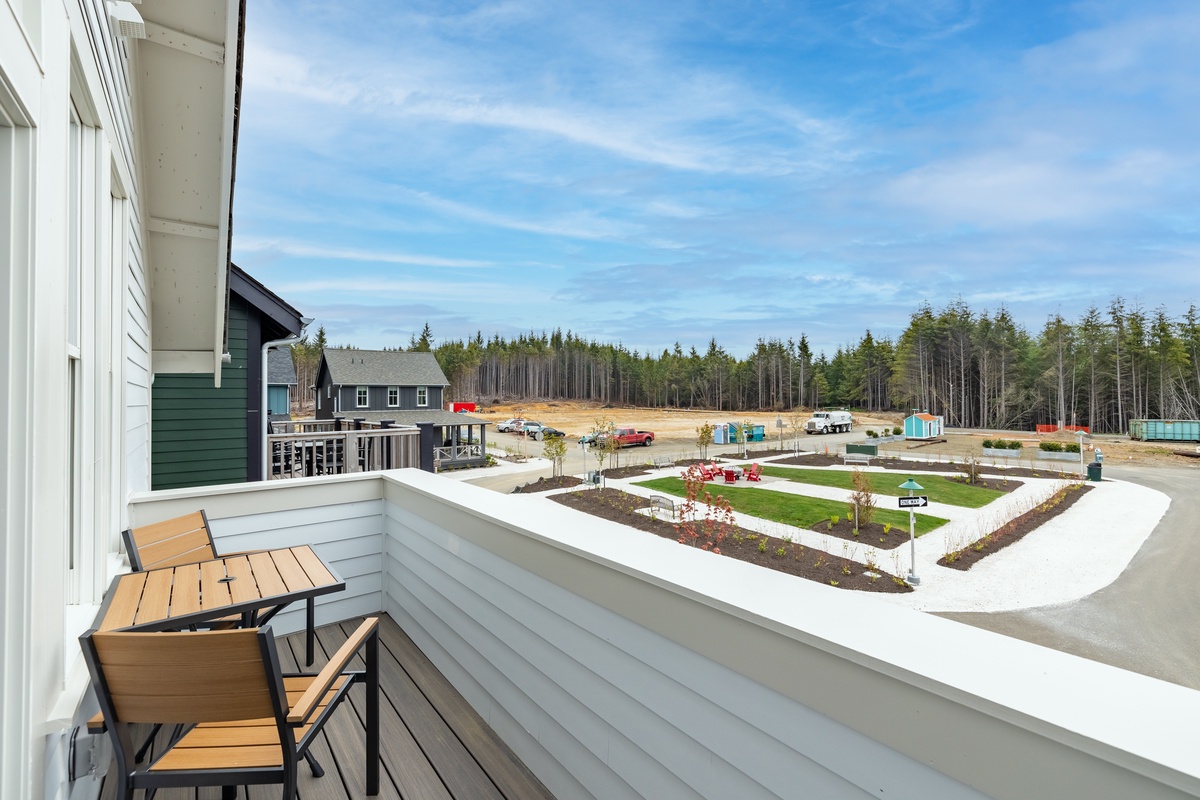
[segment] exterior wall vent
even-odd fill
[[[108,6],[108,12],[114,34],[121,37],[137,39],[145,39],[147,35],[144,21],[137,9],[127,0],[109,1]]]

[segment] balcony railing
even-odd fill
[[[321,431],[313,427],[303,432],[272,434],[268,435],[268,451],[270,459],[268,478],[273,479],[335,475],[420,466],[419,431],[415,430],[390,428],[369,430]]]
[[[321,624],[385,610],[557,797],[856,798],[876,796],[957,798],[1200,797],[1200,752],[1195,748],[1200,692],[714,555],[520,495],[502,495],[416,470],[152,493],[132,498],[131,521],[136,526],[205,507],[222,551],[311,543],[347,582],[347,590],[320,602],[316,614]],[[281,613],[273,623],[277,632],[302,629],[301,610]]]
[[[434,447],[434,457],[440,462],[448,462],[483,458],[483,445],[477,443],[464,443],[456,445]]]

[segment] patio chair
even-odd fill
[[[269,628],[177,633],[101,632],[90,630],[79,639],[114,749],[118,799],[131,800],[136,789],[154,790],[167,787],[224,787],[223,798],[233,798],[239,785],[282,783],[284,800],[296,798],[298,763],[355,682],[366,683],[366,794],[379,794],[379,704],[377,619],[369,618],[356,630],[317,675],[283,675],[275,642]],[[175,735],[148,765],[139,766],[134,758],[131,727],[140,723],[176,724]],[[365,671],[346,670],[349,662],[365,646]],[[313,776],[322,777],[318,766]]]
[[[756,462],[746,474],[747,481],[761,482],[762,466]]]
[[[729,468],[723,470],[725,483],[728,484],[732,484],[736,483],[737,479],[737,475],[736,470]]]
[[[714,480],[718,474],[715,471],[715,467],[703,463],[699,464],[701,476],[705,481]]]

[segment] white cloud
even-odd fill
[[[294,241],[249,237],[237,237],[234,251],[266,253],[304,258],[412,265],[451,268],[480,268],[492,266],[491,262],[474,260],[378,251],[371,251],[322,245],[312,245]]]

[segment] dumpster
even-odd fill
[[[1087,465],[1087,477],[1089,482],[1100,482],[1102,479],[1102,464],[1098,461],[1094,461]]]

